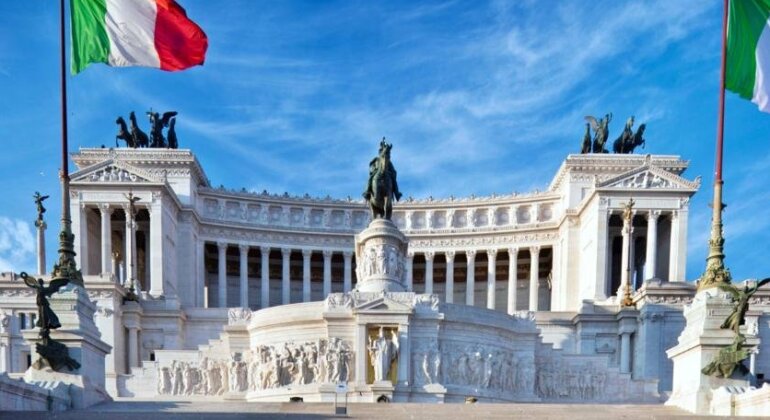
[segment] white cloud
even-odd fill
[[[35,241],[30,224],[22,220],[0,216],[0,272],[12,271],[16,272],[24,270],[33,265],[33,259],[35,251]]]

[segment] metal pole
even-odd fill
[[[709,242],[709,253],[706,260],[706,269],[698,284],[698,291],[714,287],[721,283],[730,283],[731,279],[730,271],[724,267],[724,244],[722,214],[724,206],[722,200],[723,181],[722,176],[723,148],[725,91],[726,54],[727,44],[727,31],[729,4],[729,0],[723,0],[722,50],[720,76],[720,86],[715,159],[714,190],[712,208],[712,217],[711,232]]]
[[[64,278],[77,285],[83,286],[82,276],[76,265],[74,247],[74,236],[71,229],[68,160],[67,98],[66,87],[65,29],[65,0],[60,0],[60,66],[61,88],[61,107],[62,129],[61,146],[62,144],[60,177],[61,181],[62,201],[61,231],[59,235],[59,259],[52,273],[53,279]]]

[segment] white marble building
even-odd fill
[[[203,394],[252,400],[284,400],[296,394],[308,400],[326,398],[329,383],[345,381],[367,398],[375,396],[360,345],[377,321],[401,336],[401,356],[389,399],[455,401],[468,394],[499,401],[563,400],[650,401],[672,389],[672,366],[664,351],[673,346],[684,325],[681,306],[692,299],[695,287],[685,279],[689,199],[701,185],[682,176],[689,162],[674,156],[592,154],[567,156],[546,191],[513,195],[401,201],[394,209],[393,221],[409,240],[405,277],[411,298],[360,296],[344,301],[356,284],[354,236],[369,224],[369,212],[361,200],[322,199],[214,188],[191,150],[148,149],[82,149],[72,157],[79,170],[72,175],[72,213],[78,259],[91,298],[97,303],[96,323],[112,351],[106,358],[107,390],[114,396],[168,395],[180,398]],[[17,376],[27,368],[29,351],[20,334],[34,322],[34,296],[13,274],[0,277],[0,370]],[[749,321],[763,326],[762,334],[769,335],[770,293],[760,291]],[[622,261],[627,261],[635,307],[621,309],[616,296],[623,276]],[[125,240],[130,229],[126,216],[129,192],[140,197],[134,241]],[[261,373],[261,365],[291,359],[294,374]],[[631,197],[636,202],[631,229],[623,229],[620,212]],[[470,374],[455,377],[439,368],[448,363],[467,363]],[[126,278],[136,278],[139,302],[124,302]],[[504,368],[524,375],[496,378],[472,372]],[[401,321],[384,321],[376,316],[384,308],[403,314]],[[770,372],[770,359],[756,360],[755,373]],[[760,350],[769,351],[770,336],[761,338]],[[423,311],[425,295],[436,295]],[[134,255],[135,264],[126,263],[126,255]]]

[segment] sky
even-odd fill
[[[628,115],[647,125],[645,153],[678,155],[691,162],[685,178],[703,177],[702,187],[690,203],[687,278],[695,281],[703,271],[709,232],[719,84],[721,2],[700,0],[590,1],[346,1],[178,0],[210,38],[206,64],[177,74],[142,68],[113,68],[96,63],[68,81],[70,150],[114,145],[115,117],[152,110],[178,110],[176,130],[182,148],[192,148],[214,186],[301,195],[359,198],[370,162],[383,135],[394,144],[393,156],[402,192],[416,198],[502,194],[545,189],[566,155],[579,152],[586,115],[614,114],[609,137],[615,139]],[[61,122],[60,117],[58,0],[0,1],[0,211],[0,271],[32,270],[35,266],[33,192],[50,193],[47,236],[49,266],[55,254],[59,207],[58,178]],[[724,174],[726,261],[736,280],[770,276],[770,116],[730,92],[726,97]]]

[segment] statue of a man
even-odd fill
[[[403,196],[398,188],[396,171],[390,159],[390,153],[392,145],[385,142],[384,136],[380,144],[378,156],[371,160],[369,167],[369,175],[366,188],[362,195],[369,205],[372,213],[372,218],[382,218],[390,220],[392,212],[393,198],[397,201]]]

